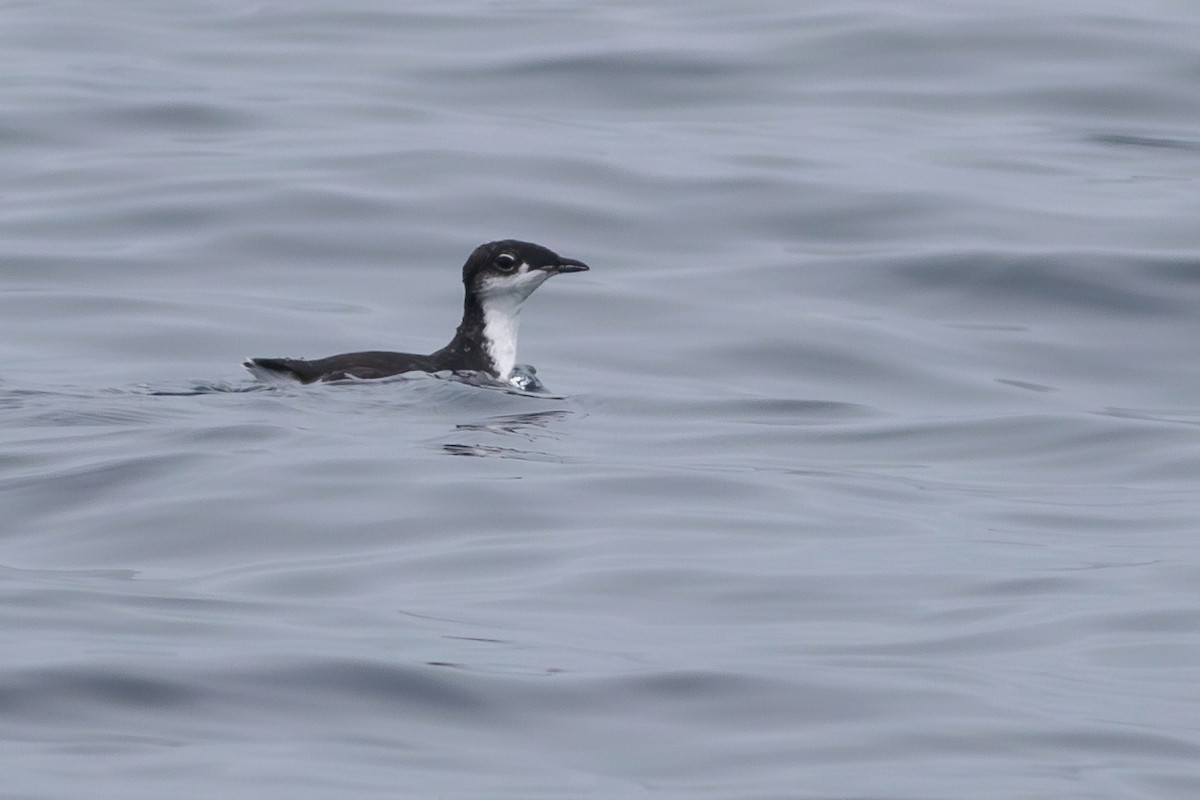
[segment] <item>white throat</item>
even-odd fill
[[[500,380],[507,381],[510,377],[516,362],[519,317],[521,301],[511,304],[494,299],[483,304],[483,315],[484,325],[483,329],[484,345]]]
[[[510,277],[488,279],[481,285],[480,298],[483,314],[483,328],[484,346],[494,365],[498,378],[503,381],[510,380],[516,361],[520,311],[524,302],[535,289],[551,275],[543,270],[530,270],[522,264],[522,272]]]

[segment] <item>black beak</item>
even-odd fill
[[[588,271],[589,267],[583,262],[567,258],[561,258],[559,263],[548,265],[542,268],[546,271],[552,274]]]

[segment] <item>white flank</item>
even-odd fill
[[[516,362],[520,311],[523,303],[551,274],[542,270],[531,270],[523,263],[518,272],[507,276],[491,276],[483,280],[479,288],[479,294],[483,311],[485,346],[495,366],[499,380],[508,381]]]

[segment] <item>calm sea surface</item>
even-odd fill
[[[813,2],[322,2],[0,2],[0,798],[41,799],[284,798],[815,800],[1090,800],[1200,797],[1200,11],[1192,0]],[[536,241],[593,268],[546,284],[526,306],[520,353],[555,394],[530,398],[424,376],[346,386],[264,388],[240,368],[243,356],[319,356],[356,349],[434,350],[449,339],[461,311],[460,264],[477,243],[508,236]]]

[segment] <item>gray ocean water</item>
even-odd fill
[[[554,798],[1056,800],[1200,797],[1200,11],[1192,0],[812,2],[312,2],[31,2],[0,3],[0,798]],[[321,356],[358,349],[434,350],[448,341],[461,311],[461,262],[477,243],[508,236],[536,241],[593,268],[548,282],[525,307],[520,352],[554,394],[530,398],[424,376],[357,385],[263,388],[239,367],[243,356]]]

